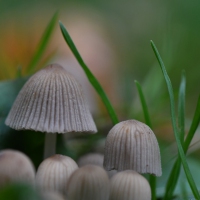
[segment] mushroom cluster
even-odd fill
[[[157,140],[152,130],[145,124],[136,120],[131,120],[123,121],[117,124],[111,129],[106,138],[104,155],[91,153],[80,158],[77,165],[73,159],[67,156],[56,154],[55,148],[56,140],[56,133],[79,132],[97,132],[96,126],[84,100],[81,88],[79,84],[72,75],[67,72],[64,68],[57,64],[52,64],[34,74],[27,82],[22,89],[16,99],[6,120],[6,124],[12,128],[19,130],[28,129],[47,133],[46,135],[44,159],[38,169],[36,174],[32,163],[24,154],[16,151],[8,150],[0,152],[0,186],[10,182],[23,181],[36,186],[36,189],[40,192],[43,199],[88,200],[151,200],[151,190],[148,181],[139,173],[148,173],[157,176],[162,176],[160,152]],[[16,165],[20,169],[15,169]]]

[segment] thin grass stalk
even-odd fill
[[[200,122],[200,96],[199,94],[197,105],[195,111],[194,117],[193,118],[192,123],[187,136],[186,137],[184,144],[184,150],[186,154],[187,152],[187,151],[191,142]]]
[[[104,104],[107,110],[114,125],[118,123],[119,121],[115,112],[112,105],[111,104],[107,96],[102,87],[98,81],[87,66],[83,60],[76,47],[69,34],[64,26],[61,22],[59,22],[61,31],[64,38],[69,47],[80,65],[84,71],[90,82],[95,89],[97,93],[98,93]]]
[[[182,146],[183,146],[184,142],[185,128],[185,94],[186,84],[185,71],[182,71],[181,83],[180,84],[179,90],[178,109],[178,122],[180,133],[179,135]],[[164,200],[171,199],[173,195],[173,193],[176,187],[181,168],[181,163],[180,156],[176,161],[173,167],[166,185]]]
[[[167,200],[171,198],[175,189],[176,183],[177,183],[180,172],[181,166],[181,162],[180,158],[177,158],[176,162],[175,162],[173,167],[170,173],[170,175],[168,179],[165,191],[164,200]],[[190,144],[197,129],[200,122],[200,94],[198,100],[197,105],[195,111],[195,113],[187,136],[185,140],[183,148],[185,153],[186,154],[188,150]]]
[[[195,198],[200,199],[200,196],[193,178],[188,165],[187,162],[183,148],[180,141],[178,129],[176,124],[175,107],[173,90],[170,79],[166,71],[166,69],[159,53],[153,41],[151,41],[151,45],[157,59],[159,63],[163,74],[166,82],[170,99],[171,114],[172,124],[173,129],[177,145],[179,153],[184,170],[189,184]]]
[[[141,103],[143,110],[144,115],[146,124],[152,129],[152,124],[150,119],[150,115],[149,114],[148,109],[145,98],[143,93],[142,88],[139,82],[137,81],[135,81],[136,86],[137,88]],[[151,188],[151,190],[152,200],[156,200],[156,177],[152,175],[149,175],[149,181]]]
[[[51,36],[52,36],[54,30],[58,17],[58,12],[56,12],[50,21],[45,30],[40,41],[37,49],[36,52],[33,57],[28,66],[27,71],[28,75],[32,74],[34,71],[37,65],[45,51],[48,44]]]

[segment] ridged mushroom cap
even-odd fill
[[[74,172],[71,176],[68,182],[67,187],[67,194],[68,200],[108,200],[109,198],[109,180],[107,174],[104,169],[98,166],[92,165],[85,165]]]
[[[43,132],[53,133],[80,132],[97,132],[96,126],[85,102],[83,96],[81,88],[79,84],[72,75],[67,72],[64,68],[57,64],[52,64],[39,71],[30,78],[23,87],[19,93],[9,113],[5,123],[9,126],[14,129],[20,130],[25,129],[33,130]]]
[[[127,170],[127,171],[120,172],[115,175],[111,178],[110,185],[110,196],[109,200],[151,200],[151,190],[148,181],[142,176],[136,172],[131,170]]]
[[[23,153],[15,150],[7,149],[5,150],[0,151],[0,187],[1,187],[14,182],[23,182],[29,184],[34,185],[35,179],[35,170],[31,160]]]
[[[134,170],[140,173],[148,173],[153,174],[157,176],[161,176],[162,174],[160,152],[157,140],[152,130],[145,124],[136,120],[127,120],[117,124],[112,128],[107,136],[106,140],[104,158],[104,166],[106,170],[111,170],[115,169],[119,171],[128,170]]]
[[[64,195],[66,192],[66,185],[71,175],[78,167],[75,161],[69,157],[67,156],[57,154],[55,155],[50,157],[44,160],[40,165],[37,171],[36,176],[36,186],[40,189],[44,191],[54,191],[59,192]]]

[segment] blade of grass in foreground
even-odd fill
[[[84,62],[76,47],[71,38],[69,34],[64,26],[61,22],[59,22],[61,31],[64,38],[69,47],[77,60],[87,76],[90,82],[95,89],[97,93],[98,93],[102,100],[110,116],[113,123],[113,124],[117,124],[119,121],[115,112],[108,98],[103,89],[98,81],[92,73]]]
[[[29,75],[34,72],[34,70],[36,66],[41,58],[44,52],[45,51],[51,36],[55,27],[55,25],[57,21],[58,16],[58,12],[56,12],[49,23],[45,30],[43,34],[40,42],[36,52],[31,61],[30,62],[30,63],[27,69],[28,75]]]
[[[138,81],[135,81],[135,82],[139,95],[142,106],[145,119],[147,125],[152,129],[152,125],[149,114],[148,109],[145,98],[143,93],[142,88]],[[156,200],[156,177],[152,175],[150,175],[149,180],[151,188],[151,190],[152,200]]]
[[[178,108],[178,123],[180,132],[179,136],[181,143],[182,147],[184,143],[185,127],[185,94],[186,84],[185,71],[182,71],[182,75],[181,80],[179,91]],[[174,189],[175,191],[176,185],[180,174],[181,166],[181,162],[179,154],[178,156],[179,156],[173,167],[166,185],[165,191],[164,200],[171,199],[173,195]]]
[[[166,82],[169,94],[170,100],[171,113],[172,123],[174,133],[178,149],[182,164],[186,175],[187,179],[192,191],[195,198],[200,199],[200,195],[199,194],[193,178],[192,176],[184,153],[179,136],[179,134],[176,123],[175,111],[175,107],[173,90],[170,79],[166,71],[164,64],[156,47],[152,40],[151,42],[151,45],[158,61],[159,63],[163,74]]]
[[[165,191],[164,200],[167,200],[171,198],[169,197],[172,197],[179,175],[180,171],[181,163],[180,157],[179,157],[174,164],[173,168],[172,169],[169,177],[167,183]],[[192,123],[185,141],[183,146],[185,154],[186,154],[190,144],[197,129],[198,125],[200,122],[200,96],[199,96],[197,104],[195,111],[194,117],[193,118]]]

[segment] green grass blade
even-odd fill
[[[30,63],[27,69],[28,74],[29,74],[33,73],[35,68],[42,56],[45,51],[51,36],[52,36],[53,31],[55,27],[58,17],[58,12],[56,12],[50,21],[44,32],[40,41],[39,45],[35,54],[30,62]]]
[[[175,163],[172,169],[169,177],[167,183],[164,198],[164,200],[167,200],[171,198],[173,194],[176,184],[178,180],[179,175],[181,166],[181,160],[178,158]],[[195,133],[200,122],[200,96],[199,96],[197,104],[191,126],[190,127],[188,134],[184,143],[183,149],[184,147],[184,152],[187,153],[187,151]]]
[[[200,96],[199,94],[197,105],[195,111],[194,117],[193,118],[192,123],[187,136],[184,143],[184,149],[185,153],[186,153],[192,140],[197,128],[198,128],[198,126],[200,122]]]
[[[59,22],[61,31],[63,36],[65,40],[75,57],[79,63],[80,65],[83,69],[90,82],[95,89],[97,93],[98,93],[104,104],[105,105],[108,112],[110,116],[113,123],[113,124],[117,124],[119,121],[115,112],[108,98],[103,89],[98,81],[92,73],[84,62],[76,47],[71,38],[69,34],[64,26],[61,22]]]
[[[180,132],[180,139],[182,146],[184,142],[185,128],[185,96],[186,84],[185,71],[183,71],[182,74],[181,82],[179,90],[179,94],[178,109],[178,121]]]
[[[152,128],[152,124],[150,118],[147,105],[145,99],[141,86],[138,81],[135,81],[135,82],[139,95],[142,106],[145,119],[147,125],[151,128]]]
[[[145,98],[143,93],[142,88],[139,82],[137,81],[135,81],[135,82],[139,95],[142,106],[145,119],[146,124],[152,129],[152,125],[149,114],[148,109]],[[152,175],[150,175],[149,180],[149,181],[151,188],[152,200],[156,200],[156,177]]]
[[[158,51],[153,41],[151,41],[151,45],[158,61],[159,63],[163,74],[166,82],[169,94],[170,99],[171,115],[173,129],[177,145],[179,153],[184,170],[186,175],[187,179],[192,191],[195,198],[200,199],[200,195],[199,194],[193,178],[190,171],[189,167],[187,163],[183,148],[182,147],[181,142],[179,136],[179,134],[176,123],[175,111],[175,107],[173,90],[170,79],[166,71],[164,64]]]

